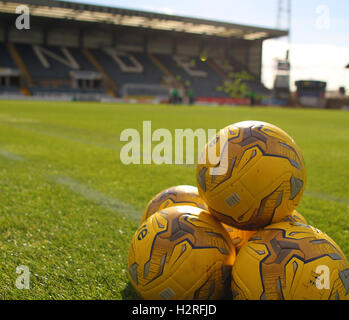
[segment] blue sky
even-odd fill
[[[317,78],[324,80],[331,78],[328,82],[331,89],[335,89],[342,84],[349,89],[349,70],[344,70],[344,65],[349,62],[349,1],[345,0],[292,0],[291,53],[291,62],[295,68],[291,81],[301,78]],[[212,1],[184,0],[146,0],[76,0],[72,2],[79,2],[150,11],[194,17],[204,18],[243,24],[275,28],[277,23],[277,14],[278,0],[216,0]],[[266,41],[264,47],[263,58],[265,82],[270,85],[272,81],[272,69],[273,59],[279,56],[283,56],[287,46],[284,39]],[[281,28],[287,29],[287,18],[284,12]],[[338,78],[332,75],[338,71]],[[285,8],[288,0],[283,0]],[[311,56],[315,56],[312,62]],[[301,58],[304,54],[305,59]]]

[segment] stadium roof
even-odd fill
[[[142,11],[125,9],[95,5],[84,4],[64,1],[50,0],[2,0],[0,3],[0,13],[15,13],[16,8],[21,4],[29,6],[31,16],[78,21],[85,22],[92,22],[123,26],[166,31],[178,32],[228,38],[232,37],[247,40],[265,39],[279,37],[288,35],[288,31],[235,24],[209,20],[156,13]]]

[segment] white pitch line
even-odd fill
[[[58,176],[52,176],[50,180],[60,185],[64,186],[68,188],[72,191],[82,196],[88,200],[94,202],[103,207],[113,212],[126,218],[134,220],[139,221],[141,216],[141,212],[129,204],[118,199],[104,194],[92,188],[69,177],[60,175]]]
[[[23,161],[25,160],[22,156],[16,155],[7,151],[3,149],[0,149],[0,156],[1,156],[9,160],[16,161]]]
[[[87,140],[68,136],[62,134],[54,133],[42,130],[32,128],[22,127],[21,125],[5,123],[1,121],[0,120],[0,125],[12,128],[18,129],[24,131],[55,138],[65,140],[72,142],[75,142],[91,146],[96,147],[112,150],[116,151],[120,151],[121,147],[117,146],[108,145],[100,143],[93,142],[93,143]]]
[[[120,150],[120,148],[113,146],[101,144],[88,142],[86,140],[78,139],[57,134],[50,133],[45,131],[38,130],[30,128],[24,128],[17,125],[9,124],[5,124],[0,121],[0,124],[3,125],[39,134],[53,137],[81,143],[97,147],[113,150]],[[103,201],[103,206],[107,207],[113,211],[118,207],[121,208],[126,208],[128,205],[132,212],[136,212],[136,210],[129,205],[115,198],[110,197],[102,194],[97,191],[90,189],[90,195],[95,194],[97,202]],[[323,193],[310,191],[305,191],[304,195],[321,200],[339,203],[340,204],[344,204],[349,206],[349,199],[338,197]],[[0,156],[1,156],[9,160],[18,161],[23,161],[26,159],[21,156],[16,155],[7,151],[3,149],[0,149]],[[83,186],[83,185],[76,182],[70,185],[77,187],[78,185]],[[84,188],[76,188],[76,190],[89,190],[87,186]],[[137,212],[137,216],[139,216],[139,212]],[[194,166],[192,165],[188,165],[189,167]],[[100,195],[102,197],[99,197],[96,195]]]
[[[88,200],[93,202],[104,208],[109,210],[119,215],[132,220],[139,221],[142,213],[129,204],[118,199],[104,194],[92,188],[69,177],[63,176],[50,176],[49,180],[66,187],[72,191],[80,195]],[[0,149],[0,155],[8,160],[15,161],[23,161],[27,160],[24,157],[16,155],[7,151],[3,149]]]
[[[21,125],[6,123],[2,122],[0,118],[0,125],[1,125],[37,134],[73,142],[79,143],[93,147],[96,147],[104,149],[109,150],[120,152],[122,148],[122,146],[106,144],[102,143],[94,142],[87,140],[73,137],[61,134],[49,132],[48,131],[31,128],[23,127]],[[140,159],[147,158],[152,158],[152,154],[144,153],[140,152],[140,153],[135,152],[133,156],[139,156]],[[196,167],[196,164],[189,164],[183,163],[185,164],[173,164],[171,165],[190,168]],[[172,163],[172,157],[164,159],[166,163]],[[158,160],[156,157],[151,160]]]
[[[307,196],[321,200],[331,202],[335,202],[340,204],[344,204],[349,206],[349,199],[344,198],[322,193],[310,191],[305,191],[304,195]]]

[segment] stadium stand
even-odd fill
[[[155,55],[160,62],[167,67],[167,68],[175,77],[179,81],[183,84],[187,84],[193,88],[196,95],[204,97],[210,96],[211,97],[221,96],[222,93],[217,91],[216,88],[222,85],[223,80],[221,76],[207,64],[199,60],[199,58],[174,55],[175,56],[167,55]]]
[[[286,35],[285,31],[253,27],[192,18],[164,15],[146,12],[73,3],[53,0],[26,0],[25,3],[33,13],[31,17],[31,29],[26,31],[14,30],[13,23],[16,6],[24,1],[10,0],[0,2],[0,17],[3,23],[0,27],[0,94],[27,95],[43,98],[55,98],[83,100],[98,100],[119,97],[155,97],[167,100],[170,90],[176,87],[185,94],[188,89],[193,90],[196,98],[225,99],[229,97],[225,91],[216,89],[223,85],[230,72],[246,71],[254,76],[254,80],[247,83],[249,88],[257,93],[267,94],[268,92],[261,82],[261,50],[263,40]],[[205,57],[200,56],[205,51]]]
[[[0,95],[14,96],[14,97],[21,94],[19,90],[19,80],[20,74],[5,44],[0,43]]]
[[[4,43],[0,43],[0,68],[12,68],[12,69],[16,68],[16,66],[10,55],[6,46]]]
[[[119,88],[119,93],[122,95],[145,95],[149,94],[147,91],[147,87],[152,86],[162,88],[163,79],[165,75],[149,58],[146,54],[138,53],[118,52],[111,49],[107,50],[95,49],[90,49],[91,52],[107,73],[115,82]],[[128,91],[127,88],[132,88],[132,91]]]

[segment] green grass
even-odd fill
[[[120,150],[125,143],[120,141],[120,132],[127,128],[135,128],[141,132],[143,120],[151,120],[153,131],[158,128],[167,128],[173,133],[176,128],[191,128],[218,129],[235,122],[245,120],[258,120],[270,122],[284,129],[294,138],[302,150],[307,165],[307,182],[306,191],[298,210],[308,219],[309,223],[329,234],[349,257],[349,113],[341,111],[235,107],[198,107],[155,105],[133,105],[113,104],[1,101],[0,107],[0,253],[2,257],[0,267],[0,299],[131,299],[136,297],[128,282],[127,263],[129,244],[138,224],[138,218],[146,204],[157,192],[170,186],[181,184],[195,184],[195,167],[170,165],[123,165],[119,158]],[[19,264],[28,266],[31,273],[29,290],[16,289],[16,268]]]

